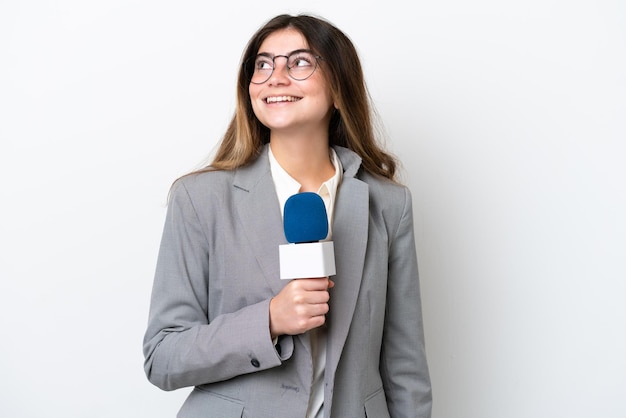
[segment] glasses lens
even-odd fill
[[[251,75],[250,79],[252,83],[261,84],[268,80],[271,75],[273,71],[274,65],[272,58],[264,55],[259,55],[255,58],[253,66],[251,70]]]
[[[288,67],[290,76],[297,80],[304,80],[311,76],[317,67],[317,59],[312,53],[305,51],[297,51],[289,55],[288,60]]]

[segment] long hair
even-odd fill
[[[337,145],[345,147],[353,151],[361,157],[363,168],[370,173],[391,179],[395,177],[397,161],[393,156],[383,150],[375,135],[374,115],[370,97],[366,87],[361,64],[356,49],[350,39],[334,25],[320,18],[309,15],[301,15],[293,16],[284,14],[272,18],[255,33],[248,43],[242,56],[237,85],[236,110],[212,161],[204,170],[229,170],[246,165],[258,157],[264,145],[269,142],[270,132],[256,117],[253,111],[249,91],[249,68],[261,45],[268,36],[276,31],[289,28],[299,31],[305,38],[310,49],[324,58],[320,64],[337,108],[331,118],[329,126],[329,145]]]

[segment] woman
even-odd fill
[[[144,346],[146,374],[152,383],[165,390],[196,386],[179,412],[179,417],[337,417],[430,417],[431,403],[430,382],[425,354],[410,192],[394,180],[396,161],[379,147],[374,136],[368,97],[357,52],[349,39],[333,25],[317,17],[279,15],[264,25],[251,39],[243,55],[238,81],[236,112],[212,163],[205,169],[183,177],[173,185],[158,261]],[[300,192],[316,192],[324,199],[335,250],[336,276],[281,281],[278,246],[286,243],[281,215],[287,197]]]

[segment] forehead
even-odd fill
[[[291,28],[278,30],[272,33],[264,40],[259,48],[258,53],[268,53],[272,55],[278,55],[285,54],[298,49],[308,49],[309,47],[307,42],[303,35],[298,31]]]

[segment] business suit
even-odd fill
[[[296,336],[280,335],[276,349],[269,335],[269,302],[287,282],[279,278],[278,246],[286,242],[266,150],[251,165],[232,171],[219,171],[190,175],[176,182],[172,190],[156,271],[149,322],[144,341],[145,369],[150,381],[165,390],[196,386],[178,414],[179,418],[204,417],[304,418],[313,374],[308,333]],[[411,198],[405,187],[365,173],[360,167],[360,157],[345,148],[334,147],[345,169],[334,209],[333,236],[337,270],[329,304],[325,383],[325,417],[341,418],[430,417],[430,385],[423,341],[420,298],[413,232]]]

